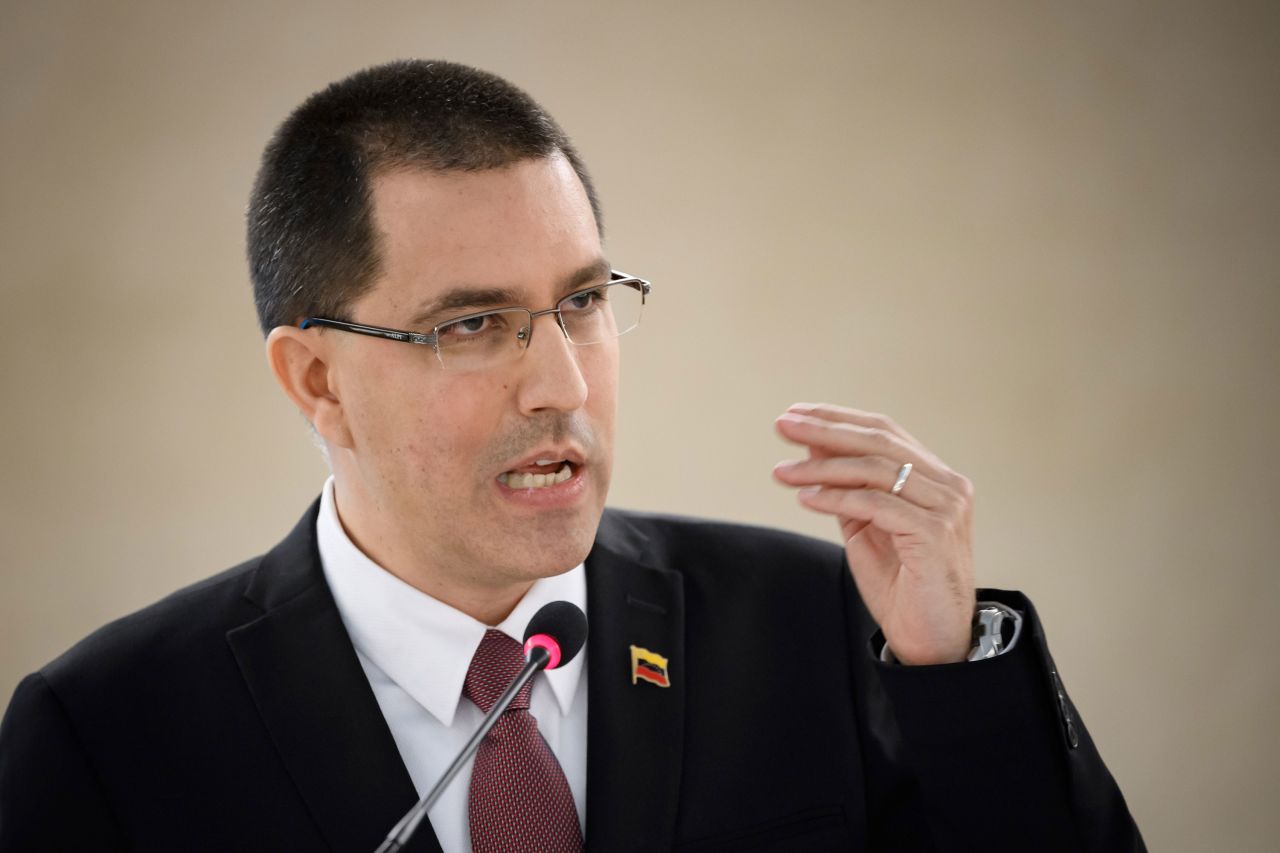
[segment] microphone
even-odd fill
[[[585,613],[575,605],[566,601],[553,601],[540,608],[530,620],[524,635],[524,648],[526,660],[530,660],[538,649],[545,652],[548,657],[545,669],[553,669],[573,659],[585,644],[588,628]]]
[[[440,795],[478,748],[485,736],[526,683],[541,669],[554,669],[572,660],[585,644],[588,628],[585,614],[574,604],[564,601],[554,601],[545,605],[534,614],[526,629],[524,639],[525,664],[512,682],[487,713],[479,727],[427,795],[418,801],[392,829],[374,853],[397,853],[409,840]]]

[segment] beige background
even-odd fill
[[[3,301],[0,443],[0,694],[97,625],[272,545],[315,496],[325,473],[301,423],[266,373],[243,261],[243,209],[259,153],[274,125],[309,92],[359,67],[399,56],[436,56],[471,62],[511,77],[545,103],[578,141],[604,195],[613,262],[656,283],[647,327],[626,342],[616,504],[755,521],[831,536],[827,520],[805,515],[768,474],[787,449],[772,433],[772,417],[794,399],[829,399],[891,413],[977,484],[979,581],[1025,589],[1038,602],[1067,682],[1154,850],[1272,851],[1280,826],[1277,532],[1280,202],[1280,15],[1265,3],[554,3],[520,2],[339,4],[6,2],[0,8],[0,249]]]

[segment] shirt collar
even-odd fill
[[[322,568],[354,647],[445,726],[451,725],[460,700],[467,670],[488,626],[409,585],[377,565],[350,540],[340,520],[335,497],[335,481],[331,475],[324,487],[316,529]],[[580,564],[566,573],[537,580],[497,630],[521,642],[530,617],[547,602],[566,600],[586,610],[585,568]],[[585,649],[567,664],[536,676],[547,679],[563,715],[569,713],[585,660]]]

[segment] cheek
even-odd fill
[[[588,404],[592,419],[595,423],[599,441],[610,457],[612,453],[616,426],[617,404],[617,386],[616,381],[609,381],[594,389],[594,404]]]
[[[433,376],[438,381],[420,385],[411,396],[403,396],[392,412],[384,409],[384,423],[373,427],[382,430],[381,443],[387,452],[383,455],[416,485],[429,482],[437,485],[431,492],[448,491],[462,493],[476,485],[478,471],[489,455],[488,450],[501,422],[496,403],[501,400],[500,385],[480,388],[474,380],[446,383]]]
[[[367,470],[377,470],[383,480],[396,480],[395,472],[412,468],[416,479],[427,457],[437,453],[438,435],[431,428],[441,404],[422,377],[394,358],[369,357],[352,366],[343,389],[343,401],[347,421],[352,430],[361,464]]]
[[[609,344],[593,347],[589,357],[580,361],[580,365],[588,385],[588,406],[601,414],[608,413],[611,421],[613,411],[616,407],[619,366],[617,340]]]

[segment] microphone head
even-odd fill
[[[586,616],[580,608],[566,601],[554,601],[543,606],[532,617],[525,632],[524,652],[528,657],[536,647],[545,649],[549,657],[546,669],[553,669],[573,659],[583,646],[588,632]]]

